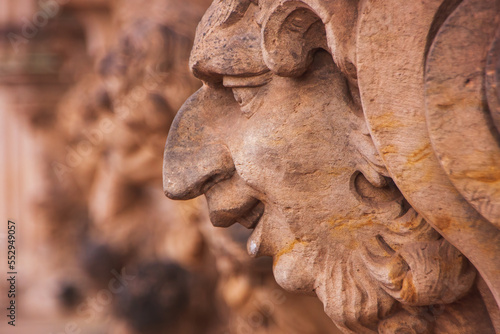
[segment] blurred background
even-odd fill
[[[197,23],[211,2],[206,0],[0,0],[0,258],[0,333],[46,334],[101,333],[121,334],[286,333],[317,334],[338,333],[316,298],[289,294],[277,286],[272,275],[272,259],[251,259],[246,253],[246,240],[250,232],[236,224],[227,230],[211,227],[203,199],[173,202],[163,195],[161,178],[163,148],[173,117],[185,99],[202,85],[189,71],[188,59]],[[8,286],[7,277],[8,219],[16,222],[16,327],[7,326]]]

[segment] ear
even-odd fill
[[[395,204],[400,211],[403,197],[394,183],[387,170],[383,161],[376,148],[372,138],[368,130],[364,117],[357,115],[353,115],[357,124],[353,125],[353,129],[349,135],[350,143],[357,150],[356,167],[358,171],[351,180],[351,189],[359,199],[365,203],[378,207],[381,205],[385,207]]]
[[[332,1],[310,0],[295,0],[291,1],[281,0],[273,3],[270,8],[260,8],[265,14],[262,26],[262,41],[264,60],[267,66],[275,73],[281,76],[298,76],[304,73],[310,64],[315,50],[322,48],[331,53],[336,64],[347,77],[356,77],[355,54],[355,35],[358,7],[358,0],[340,0]]]

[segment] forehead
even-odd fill
[[[259,7],[250,0],[216,0],[206,12],[197,29],[195,40],[190,60],[190,67],[196,77],[208,81],[220,81],[223,76],[252,76],[261,74],[268,71],[262,56],[261,43],[261,29],[258,22],[259,12]]]

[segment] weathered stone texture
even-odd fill
[[[237,223],[254,230],[246,244],[251,256],[273,256],[275,279],[286,290],[318,295],[332,321],[346,333],[491,333],[500,332],[499,316],[500,290],[500,240],[498,203],[500,199],[500,136],[498,124],[498,38],[500,2],[493,0],[429,0],[404,3],[395,1],[259,0],[214,1],[198,27],[190,62],[191,70],[205,84],[185,102],[174,119],[165,148],[163,174],[164,191],[168,198],[185,200],[206,194],[212,224],[225,228]]]

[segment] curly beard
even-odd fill
[[[329,251],[325,259],[326,267],[323,273],[322,285],[316,288],[316,293],[323,303],[325,311],[338,327],[346,333],[374,334],[379,332],[379,323],[395,314],[425,306],[440,304],[450,304],[465,296],[472,288],[476,275],[476,270],[460,252],[445,240],[411,208],[405,215],[396,219],[378,234],[372,237],[377,241],[367,242],[353,250],[336,244],[335,251]],[[421,334],[428,330],[416,316],[410,326]]]

